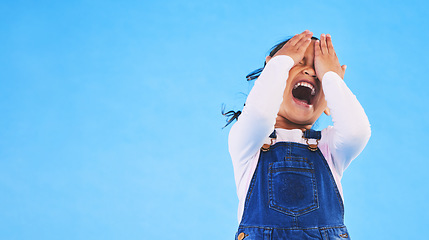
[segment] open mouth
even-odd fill
[[[292,94],[295,100],[306,105],[313,105],[316,94],[316,88],[310,83],[305,81],[301,81],[297,83],[296,83],[294,87],[293,86]]]

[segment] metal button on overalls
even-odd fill
[[[242,240],[246,237],[245,233],[241,232],[238,236],[237,238],[238,240]]]

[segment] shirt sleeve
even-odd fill
[[[255,83],[247,98],[246,103],[238,120],[232,127],[229,134],[229,151],[233,162],[237,188],[250,164],[249,160],[258,153],[265,140],[273,131],[278,112],[283,99],[283,96],[290,69],[292,68],[294,63],[291,57],[284,55],[279,55],[271,59],[267,64],[259,77]]]
[[[322,85],[328,107],[331,113],[333,124],[333,128],[328,129],[327,134],[329,147],[331,154],[334,166],[338,174],[342,176],[343,171],[347,168],[351,161],[359,155],[366,145],[371,135],[370,124],[364,110],[358,101],[356,97],[346,85],[342,78],[337,74],[331,71],[323,75]]]

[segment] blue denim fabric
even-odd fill
[[[310,152],[307,145],[290,142],[279,142],[270,147],[269,151],[261,151],[259,161],[248,190],[242,219],[236,236],[237,240],[240,233],[244,233],[245,240],[309,239],[350,239],[344,223],[344,211],[343,202],[328,164],[319,149]],[[320,139],[320,132],[308,130],[304,137]]]

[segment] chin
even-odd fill
[[[307,126],[308,125],[313,125],[320,116],[322,113],[319,109],[320,113],[314,111],[313,106],[307,107],[297,107],[292,105],[287,107],[285,105],[285,110],[288,109],[288,111],[283,111],[282,117],[286,118],[286,119],[292,123],[299,125]]]
[[[308,119],[300,118],[298,119],[288,119],[292,122],[298,125],[304,125],[302,126],[313,125],[315,121],[316,120],[311,119]]]

